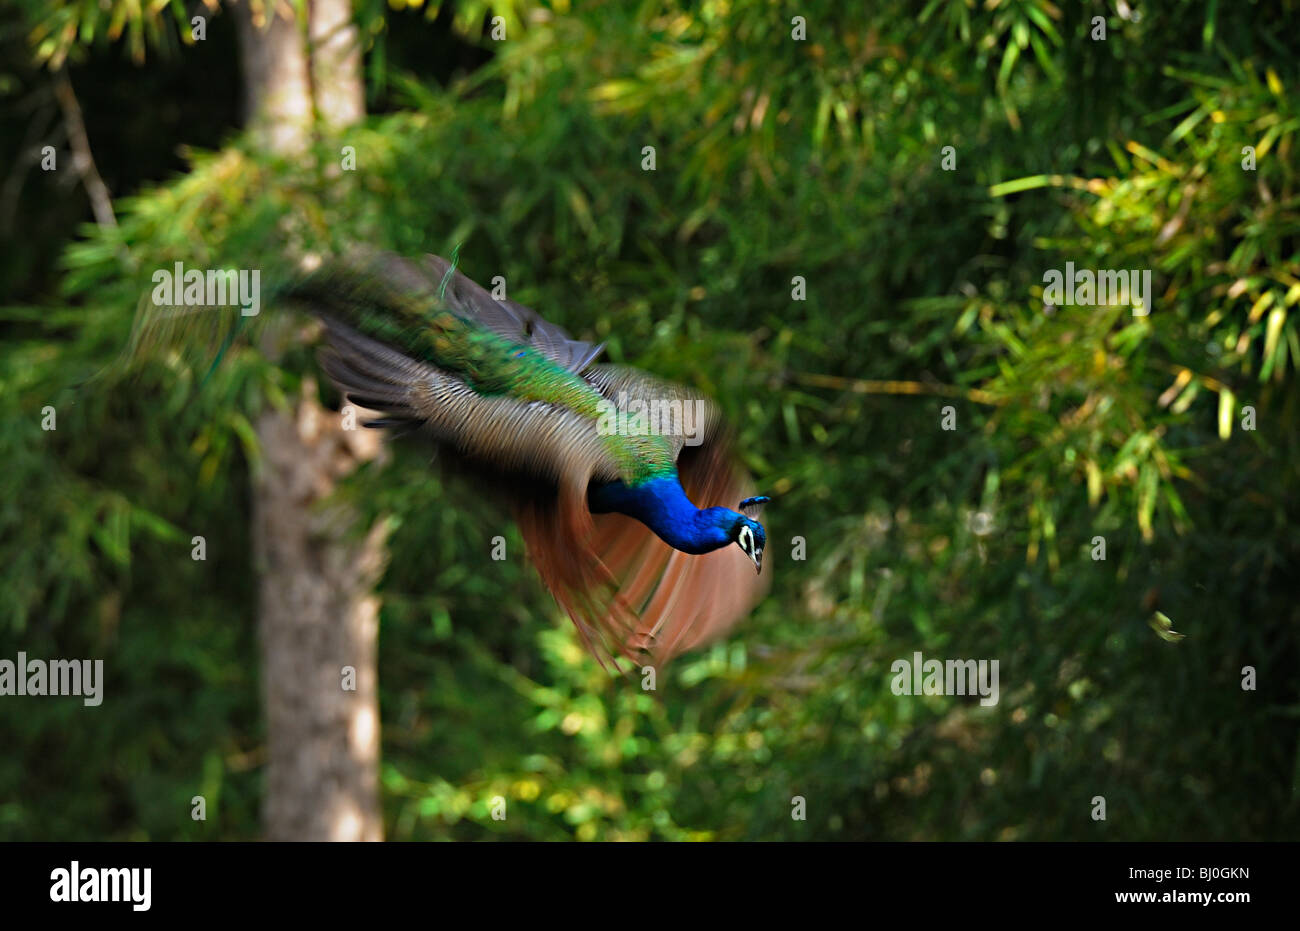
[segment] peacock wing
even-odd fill
[[[662,664],[683,652],[718,638],[749,613],[768,587],[770,575],[756,575],[744,554],[730,546],[704,555],[690,555],[671,548],[641,522],[617,513],[591,515],[595,532],[579,551],[561,552],[546,544],[535,547],[547,568],[543,571],[558,599],[578,625],[589,645],[598,644],[606,654]],[[716,405],[683,387],[623,366],[596,365],[584,372],[584,377],[609,399],[695,402],[693,420],[685,424],[692,434],[673,437],[678,474],[687,495],[699,507],[732,506],[753,492],[748,477],[737,466],[732,443]],[[535,512],[524,517],[525,537],[548,538],[546,515]]]
[[[403,421],[418,422],[457,462],[465,462],[484,479],[482,485],[513,504],[523,497],[551,512],[558,545],[574,550],[593,533],[585,494],[591,481],[611,481],[622,474],[594,420],[561,405],[475,391],[457,372],[409,355],[390,340],[369,335],[360,328],[401,339],[420,323],[421,308],[430,306],[432,283],[413,264],[388,255],[371,255],[349,262],[341,262],[306,281],[292,295],[324,322],[327,344],[320,354],[321,366],[345,396],[360,406],[385,412],[384,424]]]
[[[509,299],[496,300],[490,293],[459,270],[454,270],[448,282],[444,296],[449,306],[458,314],[496,333],[511,342],[531,348],[572,372],[580,374],[603,350],[603,344],[596,345],[572,338],[563,328],[547,320],[534,310]],[[439,288],[451,265],[447,259],[431,254],[409,270],[423,277],[426,284]]]
[[[602,554],[609,572],[617,581],[618,595],[603,625],[618,632],[635,623],[625,642],[627,656],[640,651],[659,664],[720,637],[751,611],[770,585],[770,572],[758,576],[744,554],[732,545],[703,555],[689,555],[669,547],[643,524],[619,514],[595,514],[593,547]],[[689,498],[699,507],[732,506],[753,492],[748,477],[737,467],[729,438],[721,429],[699,446],[685,447],[678,461],[679,477]]]

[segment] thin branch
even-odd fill
[[[929,384],[913,381],[893,381],[853,379],[836,376],[807,373],[797,373],[791,376],[791,380],[804,385],[845,390],[862,394],[926,395],[963,398],[972,402],[993,406],[999,406],[1005,403],[1005,399],[987,391],[939,384]]]
[[[73,152],[73,165],[83,182],[98,224],[101,228],[116,230],[117,224],[109,192],[97,170],[90,147],[81,110],[71,83],[65,71],[59,70],[54,76],[55,93],[62,111],[70,145]]]
[[[110,193],[97,169],[89,143],[81,110],[71,83],[64,69],[58,69],[53,78],[55,94],[61,108],[68,139],[73,152],[73,166],[83,183],[98,225],[103,230],[116,233],[118,226],[113,209]],[[135,268],[135,262],[125,244],[119,241],[117,245],[118,255],[128,268]]]

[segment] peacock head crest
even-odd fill
[[[757,572],[761,573],[763,553],[766,545],[766,536],[764,528],[757,520],[741,514],[732,529],[732,539],[753,562]],[[747,498],[738,506],[743,509],[765,503],[769,498]]]

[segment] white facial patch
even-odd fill
[[[740,530],[737,541],[743,551],[749,554],[753,554],[754,540],[752,529],[747,525],[743,525]]]

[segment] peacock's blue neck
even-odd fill
[[[675,549],[691,554],[702,554],[725,546],[732,541],[731,530],[741,515],[726,508],[716,507],[699,509],[689,500],[676,476],[651,479],[637,486],[629,486],[620,481],[591,486],[588,493],[589,507],[593,513],[619,512],[639,520]]]

